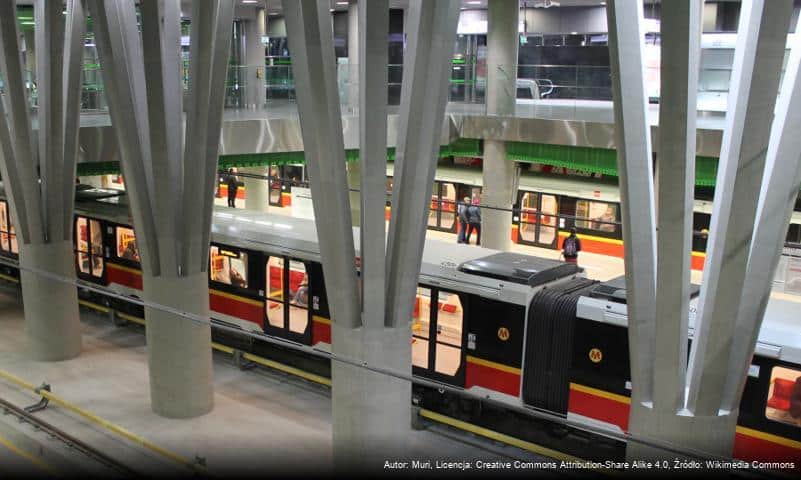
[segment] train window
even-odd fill
[[[430,207],[428,219],[428,226],[437,227],[437,211],[439,208],[439,193],[438,195],[439,186],[437,182],[435,182],[432,188]]]
[[[210,278],[214,281],[242,288],[247,288],[248,284],[247,259],[247,253],[225,247],[210,246]]]
[[[533,242],[536,240],[536,229],[538,205],[538,194],[533,192],[525,192],[521,199],[521,221],[519,231],[520,236],[526,241]]]
[[[116,227],[116,246],[117,256],[120,258],[136,262],[140,262],[140,256],[135,236],[133,229],[124,227]]]
[[[772,369],[765,414],[768,419],[775,421],[789,424],[795,426],[801,426],[801,371],[777,366]]]
[[[456,189],[453,183],[443,183],[441,193],[441,203],[438,205],[441,210],[440,227],[448,229],[452,228],[455,221],[456,203]]]
[[[577,200],[576,205],[576,221],[575,223],[577,228],[595,230],[603,232],[614,232],[618,229],[615,223],[619,221],[617,205],[604,202],[600,202],[587,200]]]
[[[413,313],[412,332],[413,337],[412,342],[412,355],[413,365],[422,368],[428,368],[428,344],[430,325],[431,290],[423,287],[418,287]]]
[[[266,303],[266,311],[268,319],[268,323],[272,326],[279,328],[283,328],[284,324],[283,282],[284,262],[283,258],[279,257],[270,257],[266,267],[267,289],[267,293],[268,299]]]
[[[0,201],[0,250],[6,251],[10,251],[9,240],[8,218],[7,203],[4,201]]]
[[[104,268],[103,249],[102,232],[99,220],[90,220],[85,217],[77,217],[75,228],[76,243],[75,241],[78,267],[79,272],[99,278],[102,277]]]
[[[457,373],[461,365],[461,352],[463,317],[463,310],[460,298],[457,294],[438,291],[438,309],[436,323],[436,339],[435,372],[452,376]]]
[[[289,274],[288,297],[290,305],[289,310],[289,331],[297,333],[302,333],[306,331],[308,324],[308,304],[309,296],[308,277],[304,263],[299,261],[290,260],[289,265]]]

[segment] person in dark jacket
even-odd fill
[[[466,243],[465,238],[468,227],[468,223],[467,210],[470,203],[469,197],[464,197],[463,201],[459,202],[457,206],[458,230],[457,243],[461,244]]]
[[[576,234],[576,228],[571,228],[569,236],[563,241],[562,255],[566,262],[577,264],[578,251],[579,253],[581,250],[581,244],[580,240]]]
[[[229,168],[227,176],[226,181],[227,188],[228,206],[235,209],[235,202],[237,197],[237,193],[239,186],[239,180],[235,173],[234,168]]]
[[[481,214],[479,206],[479,200],[476,196],[473,200],[472,204],[467,207],[468,228],[465,239],[465,243],[470,243],[470,238],[474,230],[476,233],[476,245],[480,245],[481,218]]]

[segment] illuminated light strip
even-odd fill
[[[519,375],[521,374],[521,369],[486,360],[468,355],[466,357],[467,362],[477,365],[483,366],[514,374]]]
[[[230,293],[219,291],[220,290],[209,289],[209,293],[214,295],[248,304],[260,307],[263,305],[263,302],[236,295]]]
[[[131,315],[121,312],[117,312],[117,315],[124,320],[139,324],[140,325],[145,326],[145,320],[142,318]]]
[[[40,468],[55,476],[57,475],[57,471],[52,467],[40,459],[14,445],[12,442],[0,435],[0,445],[3,445],[15,454],[29,461]]]
[[[294,375],[319,384],[325,385],[330,387],[332,383],[331,379],[310,373],[303,370],[264,358],[248,353],[243,353],[243,358],[258,364],[293,375]]]
[[[746,427],[738,426],[736,428],[736,433],[756,438],[788,447],[801,450],[801,442],[760,431],[754,430]]]
[[[312,320],[315,322],[321,323],[322,324],[331,325],[331,320],[326,318],[314,315],[313,316]]]
[[[570,389],[580,392],[597,396],[629,405],[631,402],[630,398],[625,396],[589,387],[571,382],[570,385]]]
[[[568,462],[586,462],[586,460],[568,455],[558,451],[554,450],[501,433],[478,426],[425,409],[420,409],[420,416],[444,424],[478,435],[528,451],[557,460]],[[612,471],[601,469],[591,469],[596,471],[611,474],[618,473]]]
[[[117,264],[111,263],[107,263],[107,268],[110,268],[135,274],[141,276],[142,274],[140,269],[138,269]]]

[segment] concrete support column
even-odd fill
[[[269,181],[265,178],[254,178],[246,176],[241,176],[244,182],[245,190],[245,209],[267,212],[269,204]],[[254,167],[253,168],[241,169],[243,173],[265,176],[269,176],[269,167]]]
[[[360,191],[354,191],[356,190],[360,190],[361,180],[361,163],[357,161],[347,163],[347,174],[349,194],[352,222],[354,226],[361,226],[361,199]]]
[[[260,108],[264,106],[266,101],[265,92],[265,47],[261,42],[262,36],[266,35],[266,23],[265,10],[262,8],[257,8],[255,14],[255,18],[244,22],[245,40],[245,62],[247,66],[246,81],[247,88],[246,95],[245,104],[247,108]]]
[[[73,245],[71,241],[61,241],[44,244],[25,244],[20,242],[21,281],[28,347],[33,359],[39,361],[57,361],[70,359],[79,355],[81,350],[81,331],[76,288],[73,284],[51,279],[38,273],[26,271],[26,267],[75,280],[75,269]]]
[[[332,362],[332,377],[335,383],[332,390],[335,460],[335,468],[340,471],[352,471],[356,466],[378,470],[386,458],[403,458],[407,450],[406,441],[411,422],[411,384],[407,381],[338,362]],[[409,368],[411,356],[410,327],[408,323],[396,328],[368,326],[352,329],[337,323],[332,323],[332,344],[336,346],[337,353],[352,358],[357,358],[371,365],[401,370]]]
[[[516,81],[518,46],[518,26],[519,4],[518,0],[490,0],[488,4],[487,71],[487,88],[486,99],[488,115],[508,116],[514,114],[516,95]],[[482,246],[500,250],[509,250],[511,246],[510,230],[512,219],[511,207],[515,201],[513,188],[517,183],[516,178],[518,174],[515,163],[506,159],[506,146],[504,141],[485,140],[484,147],[482,204],[490,206],[510,209],[509,211],[488,209],[482,209]]]
[[[347,107],[352,111],[358,108],[359,96],[358,74],[359,70],[359,50],[358,46],[359,32],[359,6],[356,0],[350,0],[348,8],[348,70],[347,74],[348,82],[348,90]]]
[[[207,413],[213,409],[213,377],[210,327],[157,308],[146,307],[145,312],[151,403],[152,410],[159,415],[170,418],[192,418]],[[144,296],[147,301],[168,306],[179,311],[191,313],[209,319],[208,288],[208,275],[205,271],[181,277],[164,273],[160,276],[144,275]]]

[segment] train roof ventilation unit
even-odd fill
[[[627,303],[626,292],[625,276],[622,275],[603,283],[598,284],[589,294],[590,297],[595,298],[600,298],[619,303]],[[700,294],[700,285],[692,284],[690,291],[690,298],[694,298]]]
[[[458,270],[464,273],[485,277],[498,279],[531,286],[537,286],[584,271],[576,265],[559,261],[541,258],[510,252],[503,252],[465,262],[458,266]]]

